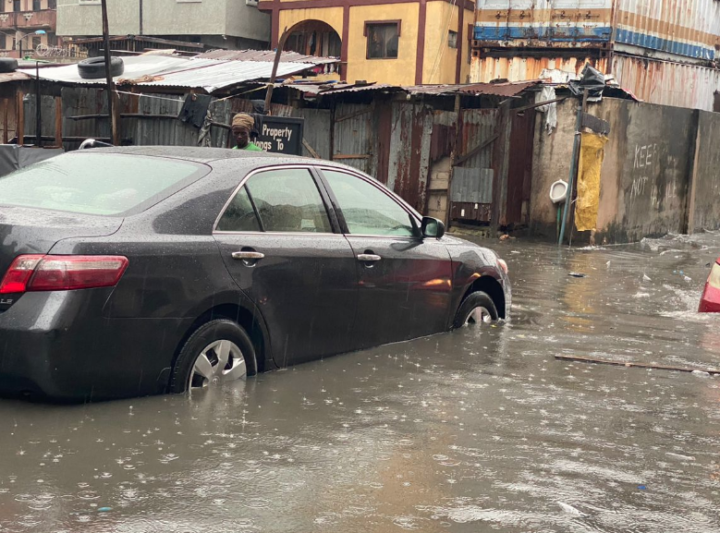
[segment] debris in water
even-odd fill
[[[687,282],[692,281],[692,278],[688,277],[689,276],[684,276],[683,279]]]
[[[651,281],[651,278],[644,273],[643,274],[643,281]]]
[[[616,366],[620,366],[659,370],[676,371],[690,373],[697,375],[720,375],[720,370],[710,368],[708,369],[696,369],[685,367],[681,367],[665,365],[641,363],[639,362],[627,362],[603,359],[568,355],[554,355],[555,359],[559,360],[575,362],[581,362],[595,364],[602,364]]]
[[[638,488],[640,490],[645,490],[648,488],[644,485],[639,485]]]
[[[560,507],[566,512],[573,515],[578,516],[583,516],[583,513],[576,508],[570,505],[563,502],[557,502]]]
[[[571,272],[568,274],[572,277],[579,278],[585,278],[587,274],[575,272]]]
[[[112,508],[110,507],[100,507],[99,509],[98,507],[98,512],[108,512],[112,510]]]
[[[692,374],[697,376],[700,377],[710,377],[711,375],[709,372],[700,370],[694,370],[693,369]]]

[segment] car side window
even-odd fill
[[[223,214],[217,226],[217,231],[260,231],[260,226],[245,187],[242,187],[232,200]]]
[[[263,230],[269,232],[304,232],[331,233],[332,229],[326,208],[314,180],[308,169],[279,169],[259,173],[252,176],[246,184],[251,199],[259,215]]]
[[[342,172],[324,169],[322,172],[332,190],[342,212],[350,234],[390,236],[414,236],[415,232],[409,214],[397,202],[374,186],[355,176]]]

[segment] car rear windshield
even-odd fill
[[[208,167],[190,162],[163,158],[106,153],[74,152],[43,161],[0,178],[0,204],[38,208],[95,215],[121,215],[144,210],[198,179],[209,171]]]

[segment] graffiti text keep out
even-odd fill
[[[657,162],[656,158],[658,150],[658,144],[649,144],[645,145],[636,145],[634,153],[633,173],[634,175],[630,193],[632,199],[644,194],[649,179],[646,173],[650,167],[654,166]]]
[[[635,169],[650,167],[653,163],[653,157],[657,154],[658,144],[650,144],[642,146],[639,145],[635,147],[634,168]]]

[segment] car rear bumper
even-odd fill
[[[96,400],[147,395],[163,392],[167,386],[174,355],[184,332],[189,324],[179,319],[110,319],[102,317],[102,306],[108,296],[108,289],[24,294],[9,310],[0,313],[0,394],[34,396],[44,399],[67,401]]]

